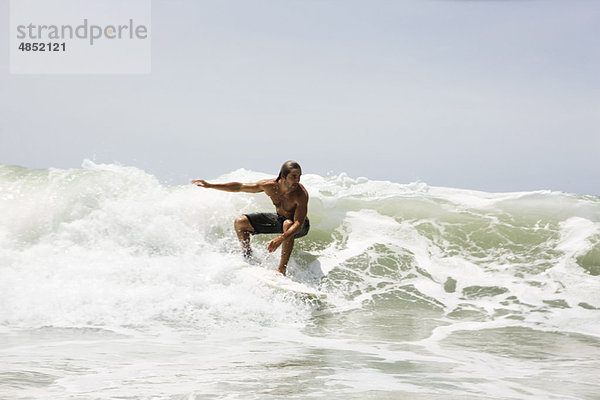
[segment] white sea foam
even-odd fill
[[[11,369],[1,378],[16,382],[10,395],[40,397],[39,384],[56,399],[79,395],[105,399],[123,396],[152,397],[160,386],[165,394],[156,398],[261,398],[292,393],[298,399],[313,394],[347,396],[376,390],[432,396],[487,395],[491,398],[519,398],[571,396],[560,388],[545,389],[534,382],[559,375],[559,370],[532,372],[539,364],[528,359],[497,355],[506,349],[499,332],[515,335],[516,345],[530,352],[529,336],[581,348],[575,371],[587,377],[595,363],[589,360],[600,332],[600,288],[595,261],[600,239],[600,198],[544,191],[500,194],[428,186],[424,183],[399,184],[340,175],[329,177],[307,174],[302,179],[309,192],[310,235],[297,241],[289,270],[290,276],[329,293],[327,303],[308,302],[260,285],[239,272],[240,256],[232,220],[241,213],[273,210],[269,199],[261,194],[227,193],[187,185],[167,186],[137,168],[84,161],[82,170],[35,170],[0,165],[0,333],[5,341],[2,356]],[[264,236],[252,238],[256,257],[266,269],[276,267],[279,255],[266,252]],[[272,175],[237,169],[216,181],[255,181]],[[59,361],[72,346],[82,354],[72,362],[80,372],[70,374]],[[286,388],[284,382],[299,375],[307,387]],[[572,398],[586,398],[587,386],[578,385]],[[33,361],[26,371],[18,369],[36,355],[46,368]],[[516,383],[513,368],[529,376]],[[481,345],[479,337],[489,337],[492,344]],[[135,388],[126,391],[127,382],[136,382]]]

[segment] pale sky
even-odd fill
[[[600,44],[600,1],[590,0],[386,0],[307,0],[233,1],[165,0],[152,2],[152,73],[148,75],[10,75],[8,65],[8,0],[0,0],[0,109],[0,164],[39,168],[79,168],[84,158],[139,167],[169,184],[182,184],[195,177],[210,179],[239,168],[275,174],[284,160],[295,159],[301,163],[304,173],[339,174],[405,183],[419,180],[431,185],[506,192],[545,189],[600,195]]]

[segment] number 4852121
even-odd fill
[[[35,51],[33,52],[42,51],[66,51],[66,43],[55,43],[51,42],[45,43],[35,43],[21,42],[19,46],[19,50],[24,51]]]

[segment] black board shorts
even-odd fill
[[[287,218],[275,213],[253,213],[249,214],[244,214],[248,219],[254,230],[251,234],[260,234],[283,233],[283,223]],[[308,232],[310,228],[310,224],[308,218],[305,218],[301,231],[293,237],[298,238],[305,236]]]

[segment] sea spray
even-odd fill
[[[265,194],[227,193],[202,189],[191,185],[167,186],[138,168],[84,161],[81,169],[38,170],[0,165],[0,320],[2,379],[0,398],[110,398],[131,396],[141,398],[303,398],[314,396],[333,398],[531,398],[590,399],[600,389],[593,380],[600,365],[600,198],[548,191],[509,193],[491,193],[429,186],[424,183],[404,184],[341,176],[303,175],[302,181],[309,193],[310,235],[296,241],[289,276],[328,293],[326,303],[311,303],[261,285],[239,272],[242,261],[232,222],[240,213],[274,210]],[[279,255],[266,252],[267,235],[251,238],[256,257],[263,268],[276,268]],[[254,182],[271,175],[238,169],[215,180]]]

